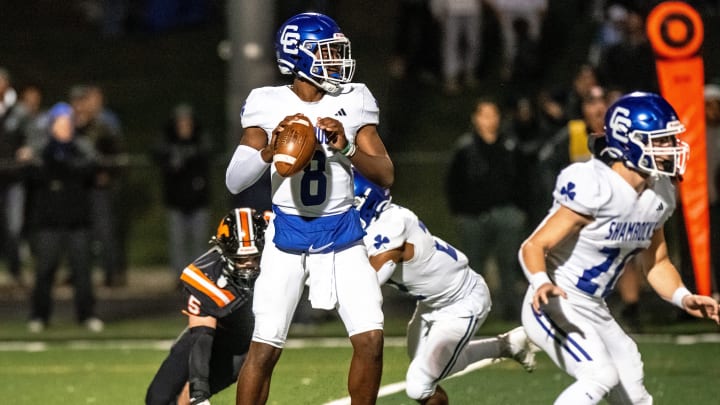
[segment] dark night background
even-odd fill
[[[105,90],[108,105],[122,120],[127,148],[132,157],[121,203],[126,226],[130,265],[158,265],[166,262],[164,219],[158,188],[158,174],[145,157],[149,143],[158,135],[173,106],[184,101],[194,105],[204,125],[213,136],[215,145],[217,181],[213,186],[213,208],[218,217],[229,207],[230,197],[224,186],[224,170],[236,139],[227,122],[226,106],[228,82],[227,63],[218,56],[218,45],[228,37],[227,2],[202,0],[154,1],[127,0],[129,14],[122,20],[122,33],[103,33],[100,1],[4,0],[0,14],[0,64],[11,72],[16,90],[28,84],[37,84],[44,90],[44,107],[66,99],[68,88],[77,83],[97,83]],[[584,60],[596,26],[589,16],[590,1],[551,0],[540,48],[539,77],[531,83],[504,84],[498,79],[500,48],[496,22],[491,12],[484,13],[482,64],[478,72],[481,84],[475,89],[450,98],[442,94],[439,79],[430,76],[422,80],[395,80],[387,73],[402,16],[397,13],[399,1],[297,1],[273,2],[275,27],[289,16],[313,6],[333,16],[351,40],[358,65],[355,81],[367,83],[381,105],[381,133],[396,164],[395,200],[414,209],[435,233],[452,242],[455,237],[442,190],[445,167],[456,138],[468,128],[471,104],[479,95],[492,94],[510,103],[518,87],[568,88],[573,72]],[[718,16],[714,2],[695,2],[704,19],[706,80],[719,77]],[[428,65],[436,67],[439,60],[438,35],[429,24],[423,44]],[[149,3],[157,5],[154,15]],[[277,83],[284,79],[275,74]]]

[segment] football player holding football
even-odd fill
[[[484,359],[512,358],[517,361],[529,372],[535,368],[534,353],[522,326],[493,338],[471,340],[491,310],[490,291],[482,276],[471,269],[465,254],[431,233],[412,211],[391,202],[390,190],[374,185],[355,170],[354,175],[355,204],[367,233],[364,240],[372,266],[376,269],[378,280],[414,297],[417,301],[415,312],[407,327],[407,347],[411,361],[406,376],[406,394],[419,403],[437,405],[448,404],[448,395],[438,383],[449,375],[464,369],[469,365]]]
[[[652,404],[652,397],[644,386],[643,364],[636,344],[613,318],[605,301],[626,266],[632,266],[646,276],[649,284],[662,298],[695,316],[706,317],[718,322],[718,303],[710,297],[692,294],[684,285],[676,269],[669,259],[663,226],[676,207],[675,181],[679,181],[684,172],[689,150],[688,145],[676,137],[685,130],[672,106],[658,94],[635,92],[619,98],[606,112],[603,145],[595,145],[596,156],[589,161],[570,165],[559,174],[553,194],[554,203],[546,217],[520,248],[519,259],[530,284],[523,303],[522,322],[529,337],[562,369],[576,380],[558,396],[555,404],[596,404],[606,397],[609,403]]]
[[[357,212],[353,208],[353,184],[351,164],[371,180],[385,187],[392,186],[395,168],[378,133],[379,111],[376,100],[365,85],[351,82],[355,69],[350,42],[333,19],[323,14],[303,13],[292,17],[279,27],[275,41],[277,63],[281,73],[293,76],[292,84],[283,86],[255,88],[248,96],[241,112],[243,134],[226,171],[226,184],[231,193],[238,193],[253,184],[270,167],[274,218],[268,229],[266,246],[262,255],[262,271],[256,283],[253,304],[255,327],[249,352],[238,379],[237,403],[257,405],[267,402],[272,372],[281,354],[294,313],[306,283],[309,287],[309,298],[313,308],[337,311],[345,326],[353,347],[347,388],[354,404],[373,404],[376,400],[382,372],[383,320],[381,290],[362,241],[364,233]],[[318,144],[311,161],[301,172],[282,178],[272,164],[276,135],[302,114],[313,121]]]
[[[238,208],[230,211],[222,220],[215,235],[211,239],[212,248],[184,269],[181,278],[187,297],[187,308],[183,311],[188,317],[188,326],[177,339],[147,390],[146,405],[210,405],[209,398],[235,382],[249,345],[253,326],[253,319],[250,302],[254,282],[260,271],[259,262],[264,243],[264,236],[270,213],[259,213],[250,208]]]

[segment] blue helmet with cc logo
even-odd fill
[[[288,75],[292,74],[309,81],[320,88],[329,93],[338,93],[342,84],[351,82],[355,69],[355,61],[351,56],[351,47],[349,39],[344,36],[336,22],[331,18],[325,15],[317,13],[302,13],[289,18],[278,30],[275,41],[275,47],[278,66],[281,73]]]
[[[675,177],[684,174],[690,147],[675,136],[685,132],[685,127],[679,120],[676,112],[666,100],[657,94],[645,92],[633,92],[621,97],[608,108],[605,117],[605,148],[599,153],[604,157],[623,161],[625,165],[640,172],[655,176],[660,175]]]

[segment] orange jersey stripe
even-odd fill
[[[236,297],[230,291],[217,287],[214,282],[207,277],[202,271],[193,264],[191,264],[184,269],[180,279],[203,293],[214,301],[219,307],[223,307],[233,301]]]

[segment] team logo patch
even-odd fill
[[[375,249],[379,249],[382,245],[390,242],[389,238],[378,234],[374,239],[375,240],[375,244],[374,245]]]
[[[574,190],[576,186],[573,182],[568,182],[568,184],[567,185],[562,187],[559,194],[567,196],[570,200],[574,200],[576,193]]]

